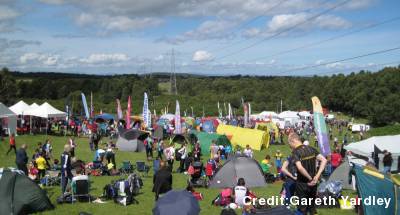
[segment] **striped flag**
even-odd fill
[[[120,100],[118,99],[116,99],[117,105],[117,115],[119,120],[122,119],[123,119],[123,113],[121,107]]]
[[[181,122],[180,107],[178,100],[176,100],[176,104],[175,121],[175,134],[181,134],[182,132]]]
[[[330,148],[330,146],[328,136],[328,131],[326,125],[325,118],[323,114],[322,107],[320,101],[317,97],[312,97],[313,108],[314,116],[314,125],[320,150],[322,155],[326,156],[330,154],[331,153]]]
[[[84,94],[85,93],[81,93],[82,101],[84,108],[86,119],[89,119],[90,117],[87,103],[86,98]]]
[[[147,128],[151,126],[151,117],[149,117],[148,99],[148,97],[146,91],[144,94],[144,95],[143,112],[142,110],[143,117],[144,127]]]

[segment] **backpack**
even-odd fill
[[[110,184],[107,184],[103,189],[103,197],[108,200],[115,199],[118,195],[118,189],[116,189],[116,187]]]
[[[129,190],[132,195],[138,195],[140,190],[143,186],[143,182],[139,175],[138,175],[134,173],[130,175],[129,175],[127,180],[128,184],[128,186]]]

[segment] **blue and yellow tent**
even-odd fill
[[[400,215],[400,210],[399,205],[400,201],[399,196],[399,181],[396,179],[387,175],[380,173],[367,167],[363,168],[356,165],[354,168],[356,176],[357,189],[359,197],[363,199],[371,197],[376,199],[379,198],[390,198],[390,203],[387,209],[384,205],[363,205],[363,210],[365,215],[384,215],[388,214],[395,215]]]

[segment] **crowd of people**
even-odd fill
[[[268,182],[273,183],[275,179],[283,181],[282,194],[288,199],[295,195],[301,198],[310,198],[316,196],[318,182],[323,176],[328,177],[343,161],[346,153],[343,147],[349,142],[349,138],[354,142],[354,134],[346,132],[346,123],[342,121],[329,122],[333,152],[324,158],[317,150],[318,141],[315,136],[312,122],[306,123],[299,123],[292,127],[270,132],[270,145],[278,142],[283,143],[286,137],[292,152],[288,155],[283,154],[280,150],[276,150],[274,154],[266,154],[259,163]],[[58,156],[53,154],[51,139],[47,139],[42,143],[38,143],[31,158],[27,154],[27,145],[23,144],[17,149],[15,135],[11,134],[9,140],[9,150],[5,153],[8,154],[13,151],[16,155],[16,167],[38,183],[45,183],[41,180],[46,177],[46,170],[59,170],[61,177],[61,189],[63,194],[68,191],[68,184],[74,181],[74,177],[86,177],[93,169],[102,168],[107,175],[119,175],[116,162],[116,146],[113,142],[113,132],[122,124],[114,123],[109,123],[104,134],[96,123],[87,124],[87,122],[80,125],[69,125],[75,135],[68,137],[62,154]],[[155,159],[159,161],[159,166],[153,177],[153,190],[156,202],[161,195],[172,189],[173,179],[173,173],[193,175],[195,163],[205,161],[205,166],[201,165],[201,175],[211,180],[226,159],[232,156],[245,156],[251,158],[256,158],[253,149],[248,145],[243,148],[237,146],[233,149],[231,145],[218,145],[214,140],[208,150],[209,156],[202,155],[201,142],[192,143],[188,142],[175,143],[171,134],[166,138],[155,138],[150,131],[148,137],[143,140],[146,156],[150,162]],[[244,197],[254,195],[246,186],[245,179],[241,178],[237,180],[237,186],[225,189],[221,191],[219,200],[223,202],[232,202],[243,209],[243,215],[250,214],[253,208],[244,204]],[[94,159],[86,163],[77,158],[76,148],[86,146],[78,146],[75,140],[75,136],[79,137],[82,134],[87,136],[90,150],[94,152]],[[385,173],[390,173],[393,160],[390,153],[385,149],[383,161]],[[315,205],[301,206],[297,210],[304,214],[308,212],[316,214]],[[203,199],[202,194],[196,191],[189,182],[187,188],[198,200]],[[103,143],[102,136],[108,136],[110,141]],[[338,136],[332,136],[332,129],[337,129]],[[176,160],[179,164],[175,170],[174,165]],[[364,134],[360,133],[359,138],[364,138]],[[339,137],[343,140],[339,143]],[[314,142],[314,147],[310,143]]]

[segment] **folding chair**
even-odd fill
[[[61,172],[58,170],[48,170],[46,173],[46,186],[57,186],[61,184]]]
[[[123,161],[122,164],[122,168],[120,170],[121,173],[124,174],[129,174],[133,172],[133,167],[130,161]]]
[[[72,201],[73,203],[76,198],[77,197],[87,197],[88,201],[91,202],[89,191],[90,191],[89,186],[89,180],[76,180],[76,181],[72,183],[75,183],[75,189],[71,189],[72,191]]]
[[[136,164],[136,170],[140,173],[142,173],[142,176],[148,176],[148,173],[150,169],[150,167],[146,165],[144,161],[137,161]]]

